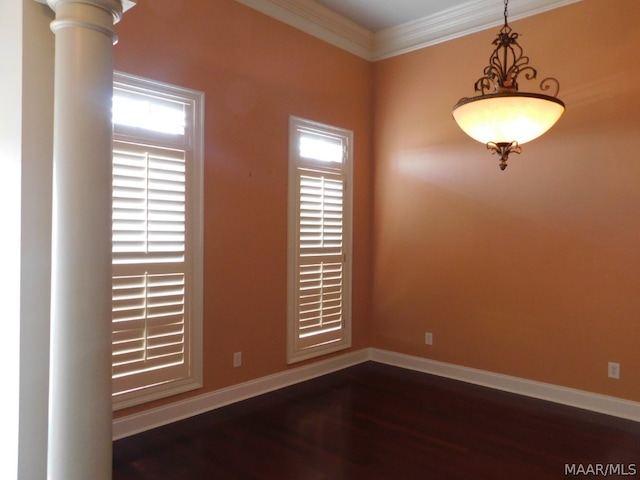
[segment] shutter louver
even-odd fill
[[[161,262],[183,262],[185,250],[185,213],[186,209],[185,170],[185,152],[155,148],[119,142],[114,150],[113,168],[113,264],[130,263],[140,263],[148,261]]]
[[[184,365],[185,316],[184,315],[185,279],[183,274],[168,274],[152,275],[146,274],[113,278],[113,379],[125,385],[127,390],[141,387],[149,383],[159,383],[158,370]]]
[[[298,259],[298,342],[299,348],[328,344],[342,339],[341,330],[343,326],[343,300],[344,262],[343,239],[343,179],[339,173],[301,168],[299,170]]]
[[[300,234],[299,245],[303,256],[315,255],[342,254],[343,218],[343,181],[337,176],[332,177],[325,173],[316,175],[310,174],[303,174],[300,178],[300,223],[299,230]]]
[[[343,268],[342,263],[319,262],[314,264],[301,265],[299,291],[299,306],[300,338],[326,333],[341,328],[342,324],[342,278]]]
[[[126,392],[183,378],[188,372],[186,345],[187,325],[185,319],[186,292],[185,265],[186,237],[186,168],[184,151],[119,141],[114,143],[113,170],[113,287],[112,300],[113,322],[113,355],[112,372],[115,392]]]

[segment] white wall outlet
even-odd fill
[[[433,345],[433,334],[430,332],[426,332],[425,335],[425,344],[429,345]]]
[[[616,379],[620,379],[620,363],[610,362],[608,364],[608,377],[611,378]]]
[[[235,352],[233,355],[233,367],[236,368],[241,366],[242,364],[242,352]]]

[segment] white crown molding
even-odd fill
[[[502,9],[496,9],[496,0],[472,0],[463,4],[408,23],[377,32],[374,37],[373,61],[381,60],[444,42],[503,24],[504,18]],[[516,20],[532,16],[583,0],[521,0],[509,8],[509,20]]]
[[[367,60],[376,61],[410,52],[499,25],[503,22],[503,8],[496,8],[496,0],[471,0],[461,5],[411,22],[374,33],[312,0],[235,0],[240,3]],[[510,7],[509,20],[516,20],[574,3],[583,0],[522,0]]]
[[[340,15],[312,0],[236,0],[237,2],[249,7],[322,40],[367,60],[372,60],[373,42],[373,33],[367,29]]]
[[[346,368],[371,360],[376,362],[504,391],[640,422],[640,402],[636,402],[579,390],[461,366],[374,348],[367,348],[257,379],[117,419],[113,421],[113,439],[116,440],[181,420],[250,398]]]

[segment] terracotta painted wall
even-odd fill
[[[459,130],[451,118],[451,106],[464,96],[473,96],[473,84],[488,62],[497,28],[380,62],[375,65],[375,188],[373,272],[374,276],[372,346],[470,367],[640,401],[640,95],[640,3],[636,0],[584,1],[511,24],[541,78],[555,75],[561,82],[560,96],[568,106],[565,115],[550,133],[524,146],[523,153],[510,159],[507,170],[499,171],[497,158]],[[607,379],[607,361],[621,363],[621,380]],[[434,332],[434,346],[424,345],[424,331]]]
[[[115,53],[115,67],[119,70],[206,92],[205,225],[205,386],[201,390],[116,413],[117,417],[289,369],[286,363],[286,233],[288,116],[292,114],[355,130],[354,349],[372,346],[509,375],[640,401],[640,297],[636,291],[640,283],[640,113],[640,65],[638,61],[640,1],[618,0],[614,3],[588,0],[511,24],[541,77],[558,76],[568,113],[551,132],[527,145],[502,173],[494,156],[458,130],[450,116],[451,106],[461,97],[470,94],[490,55],[496,28],[373,64],[371,64],[230,0],[140,0],[116,27],[120,38]],[[620,362],[622,377],[618,382],[606,377],[607,361]],[[244,367],[232,369],[232,353],[242,350]],[[424,331],[434,332],[434,346],[424,346]]]
[[[140,0],[116,27],[120,39],[115,51],[115,69],[206,92],[205,148],[204,389],[117,413],[119,416],[286,370],[286,339],[288,124],[290,114],[354,130],[354,203],[353,350],[369,346],[371,194],[372,64],[248,8],[232,0]],[[243,367],[232,368],[232,358],[235,351],[243,351]]]

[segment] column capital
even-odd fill
[[[135,6],[137,0],[35,0],[36,2],[48,5],[56,13],[56,18],[51,24],[51,30],[56,34],[63,29],[70,27],[77,27],[90,29],[101,33],[110,38],[114,44],[117,42],[117,36],[112,26],[119,21],[126,10]]]
[[[121,18],[123,13],[134,7],[138,0],[34,0],[38,3],[47,5],[55,12],[60,4],[71,3],[77,3],[95,6],[103,9],[111,13],[114,19],[114,23],[117,23]]]

